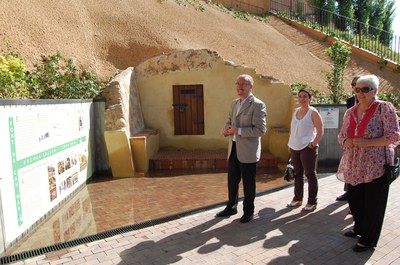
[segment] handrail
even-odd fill
[[[400,66],[400,37],[390,32],[382,30],[372,26],[369,26],[362,22],[346,17],[340,15],[333,12],[312,6],[300,0],[271,0],[270,8],[270,12],[276,13],[279,16],[284,16],[292,20],[296,21],[334,37],[375,54],[381,58],[384,65],[389,60]]]

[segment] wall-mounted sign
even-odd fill
[[[339,126],[339,108],[320,108],[319,110],[324,124],[324,128],[338,128]]]
[[[14,240],[29,228],[87,180],[92,174],[88,164],[89,158],[90,109],[92,102],[82,103],[18,106],[9,108],[1,108],[0,119],[0,138],[2,169],[0,173],[2,204],[5,232],[6,246]]]

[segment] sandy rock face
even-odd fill
[[[123,70],[131,66],[135,67],[150,58],[178,50],[203,49],[216,52],[227,60],[254,68],[258,73],[267,75],[286,82],[301,81],[313,83],[317,87],[325,86],[325,82],[320,73],[323,69],[328,70],[329,66],[310,55],[308,51],[294,44],[268,24],[253,20],[247,22],[237,19],[213,5],[202,2],[205,8],[204,13],[191,6],[182,6],[171,0],[164,1],[152,0],[122,0],[118,2],[93,0],[83,1],[72,0],[57,2],[46,0],[41,1],[15,0],[16,1],[1,1],[2,16],[0,16],[0,25],[8,25],[0,29],[3,51],[7,45],[24,55],[30,65],[36,63],[42,54],[54,54],[58,49],[67,57],[76,57],[78,64],[90,68],[103,80],[108,80],[118,69]],[[302,71],[306,65],[307,71]]]
[[[204,7],[204,11],[197,10],[193,4],[178,5],[176,0],[130,0],[110,1],[88,0],[84,1],[74,0],[61,1],[43,0],[39,1],[21,0],[5,1],[0,1],[2,13],[0,17],[0,48],[2,52],[9,47],[14,51],[20,52],[27,60],[28,67],[40,61],[40,56],[54,54],[59,49],[65,57],[73,57],[77,59],[77,64],[91,69],[101,80],[106,81],[118,71],[137,66],[151,58],[176,51],[205,49],[219,54],[224,60],[256,69],[257,73],[290,84],[294,82],[307,83],[317,89],[327,92],[327,84],[323,72],[331,71],[329,59],[323,55],[323,50],[329,46],[322,41],[318,41],[276,18],[269,15],[266,23],[251,19],[247,22],[239,19],[206,1],[197,1]],[[384,87],[389,89],[398,87],[400,80],[399,74],[389,70],[380,69],[379,64],[361,59],[352,55],[345,74],[345,87],[349,89],[351,80],[355,75],[372,73],[379,76]]]

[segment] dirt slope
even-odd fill
[[[0,18],[0,46],[3,50],[8,46],[24,55],[31,64],[36,63],[42,54],[49,55],[59,50],[67,57],[76,57],[78,64],[91,68],[101,79],[106,80],[119,69],[135,66],[147,59],[160,54],[177,50],[206,48],[218,52],[224,59],[255,68],[258,73],[281,80],[288,84],[292,82],[306,82],[325,91],[326,83],[321,71],[330,71],[329,63],[315,55],[308,49],[290,38],[290,26],[279,27],[279,31],[270,24],[252,20],[245,22],[215,6],[202,1],[196,2],[206,8],[203,12],[190,5],[178,5],[175,0],[118,0],[114,1],[98,0],[67,0],[63,1],[45,0],[36,1],[26,0],[0,0],[0,7],[2,11]]]

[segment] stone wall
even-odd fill
[[[143,118],[142,110],[140,100],[139,93],[136,80],[136,74],[134,70],[131,75],[130,86],[129,110],[130,132],[130,136],[133,136],[139,133],[144,130],[145,126]]]
[[[135,71],[139,80],[145,79],[155,75],[165,75],[173,72],[197,70],[212,69],[215,65],[221,58],[215,51],[211,51],[206,49],[196,50],[191,49],[162,55],[154,57],[140,64],[136,67]]]
[[[105,112],[105,131],[111,131],[122,130],[126,131],[128,137],[133,134],[140,131],[144,128],[143,117],[141,112],[140,101],[136,86],[135,77],[132,66],[123,71],[114,78],[105,89],[102,94],[106,101]]]
[[[266,12],[270,9],[270,1],[266,0],[216,0],[214,1],[223,5],[228,8],[234,8],[234,9],[243,11],[248,12],[254,14],[262,14]]]

